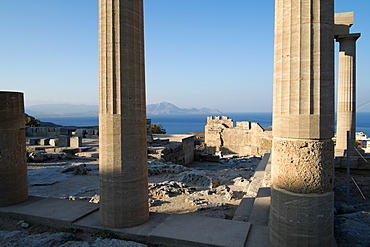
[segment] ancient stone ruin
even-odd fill
[[[240,122],[236,122],[236,126],[234,126],[234,121],[225,116],[221,117],[207,117],[207,124],[205,127],[205,136],[206,154],[215,155],[216,153],[227,154],[231,154],[260,155],[271,152],[272,146],[272,131],[266,130],[257,123],[244,121]]]
[[[335,156],[345,156],[345,152],[347,151],[347,131],[349,131],[349,145],[352,147],[351,154],[358,155],[355,149],[356,145],[355,132],[356,134],[356,40],[360,37],[361,33],[350,33],[350,28],[354,23],[353,19],[354,17],[353,12],[348,12],[344,13],[335,13],[335,39],[340,44],[338,72],[338,91],[337,124],[336,139]]]
[[[147,186],[148,182],[147,167],[146,105],[145,98],[144,38],[143,15],[143,1],[118,1],[100,0],[99,5],[99,93],[100,97],[99,108],[100,178],[100,220],[102,225],[115,228],[130,227],[141,224],[148,220],[149,216],[147,194],[148,196]]]
[[[0,203],[0,207],[16,204],[27,200],[28,196],[27,170],[27,166],[25,154],[25,146],[24,113],[24,106],[23,93],[13,92],[6,92],[0,91],[0,140],[0,192],[1,190]]]
[[[355,110],[355,43],[360,34],[350,34],[349,29],[353,22],[353,14],[336,14],[334,30],[334,0],[301,0],[297,1],[275,0],[274,96],[273,101],[273,132],[264,129],[256,123],[238,122],[234,128],[233,120],[227,118],[211,117],[207,119],[206,134],[207,154],[223,153],[262,154],[272,149],[271,180],[271,201],[269,225],[269,236],[272,246],[333,246],[334,166],[334,54],[333,37],[340,43],[339,73],[338,128],[336,153],[342,155],[345,151],[349,152],[343,144],[347,139],[342,135],[346,131],[351,131],[350,142],[354,142]],[[145,91],[143,0],[119,0],[115,1],[99,0],[99,133],[91,133],[99,136],[100,208],[100,225],[111,228],[128,228],[143,224],[149,219],[147,145],[153,139],[147,135]],[[23,93],[0,92],[0,136],[2,140],[0,144],[0,188],[2,192],[0,206],[12,205],[27,200],[27,169],[25,157],[25,141]],[[152,155],[165,159],[171,152],[182,158],[175,162],[187,164],[193,159],[185,153],[194,147],[194,141],[188,136],[178,145],[168,146],[159,152],[154,145]],[[172,192],[191,193],[183,184],[169,182],[162,184],[152,184],[150,192],[154,195],[170,196],[162,191],[162,187],[178,188]],[[199,174],[192,173],[182,178],[186,181],[193,177],[202,178]],[[78,138],[73,140],[68,136],[58,142],[79,142]],[[168,165],[166,169],[184,171],[182,167]],[[220,191],[229,197],[233,196],[224,186]],[[217,181],[200,181],[213,187]],[[154,174],[159,171],[153,165],[149,171]],[[163,137],[170,144],[172,136]],[[197,203],[197,199],[189,199],[189,203]],[[48,136],[49,130],[39,130]],[[246,233],[250,228],[249,224],[245,229]]]
[[[333,246],[334,217],[333,210],[334,202],[333,186],[334,180],[334,145],[332,140],[334,133],[334,48],[333,44],[334,30],[334,0],[303,0],[297,1],[275,0],[275,39],[273,117],[273,135],[271,201],[270,216],[270,241],[273,246]]]

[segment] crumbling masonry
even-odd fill
[[[334,0],[275,0],[275,36],[273,122],[272,175],[270,223],[270,241],[273,246],[333,246],[333,220],[334,146],[332,141],[334,117],[334,48],[333,43],[334,31]],[[99,77],[100,108],[99,113],[100,141],[100,221],[102,225],[113,228],[130,227],[144,223],[148,219],[147,146],[145,108],[144,49],[143,28],[143,0],[99,0]],[[0,92],[0,136],[3,141],[0,145],[0,189],[5,196],[0,198],[0,206],[15,204],[27,199],[27,178],[26,174],[23,95],[19,93]],[[240,132],[254,129],[252,125],[242,124]],[[231,129],[230,120],[225,119],[225,129]],[[220,145],[225,147],[225,138]]]
[[[236,126],[235,128],[233,120],[225,116],[219,117],[220,116],[213,117],[211,116],[207,118],[207,124],[205,127],[205,141],[207,154],[215,155],[215,153],[228,154],[232,154],[234,153],[248,155],[262,155],[267,152],[271,152],[272,144],[272,131],[267,131],[257,123],[248,121],[236,122]]]

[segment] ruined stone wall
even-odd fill
[[[217,152],[222,152],[222,154],[231,154],[233,153],[255,155],[262,155],[267,152],[270,152],[272,145],[272,131],[265,131],[259,124],[246,121],[240,122],[236,122],[236,126],[235,128],[233,120],[226,117],[207,117],[207,124],[205,127],[205,141],[207,154],[214,154]]]
[[[225,116],[219,117],[221,116],[210,116],[208,117],[207,118],[207,124],[205,130],[205,144],[207,145],[206,150],[208,154],[213,154],[220,151],[220,147],[224,146],[223,145],[223,139],[221,136],[222,131],[227,128],[232,128],[234,125],[233,120]]]
[[[184,154],[184,164],[188,164],[194,161],[195,142],[195,137],[193,134],[192,136],[188,136],[182,139],[183,148]]]
[[[162,158],[168,162],[172,162],[177,164],[186,165],[194,161],[195,141],[195,135],[173,135],[153,134],[154,140],[151,146],[148,147],[148,158],[154,158],[158,159]],[[159,146],[155,144],[160,140]]]
[[[57,127],[58,128],[48,127],[26,127],[25,129],[26,133],[26,137],[56,137],[62,135],[71,135],[71,131],[69,129]]]

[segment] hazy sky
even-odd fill
[[[145,0],[145,40],[147,104],[158,103],[166,100],[182,108],[199,107],[216,108],[224,112],[270,112],[272,108],[274,0]],[[98,104],[98,0],[0,0],[0,90],[24,91],[27,105],[42,103],[65,103]],[[370,25],[369,18],[370,0],[336,0],[335,12],[355,11],[355,23],[351,29],[352,33],[361,32],[362,36],[357,43],[357,106],[370,100]],[[362,111],[370,111],[368,104]]]

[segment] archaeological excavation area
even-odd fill
[[[119,246],[366,246],[370,244],[368,239],[369,205],[369,155],[365,149],[357,147],[355,123],[356,111],[355,102],[356,41],[361,34],[350,32],[354,16],[353,12],[334,14],[334,0],[275,0],[273,109],[273,127],[245,121],[235,123],[226,116],[209,116],[203,134],[159,135],[150,132],[150,119],[146,119],[143,0],[99,0],[99,128],[43,127],[24,127],[24,93],[0,91],[0,211],[2,230],[22,230],[0,238],[0,245],[21,239],[24,245],[37,245],[34,236],[55,246],[106,246],[114,243]],[[358,188],[351,187],[352,203],[347,200],[346,167],[354,169],[353,178]],[[334,70],[334,41],[340,44],[338,71]],[[338,73],[338,89],[334,88],[335,74]],[[336,89],[338,93],[337,107],[334,98]],[[49,230],[55,235],[43,234]]]

